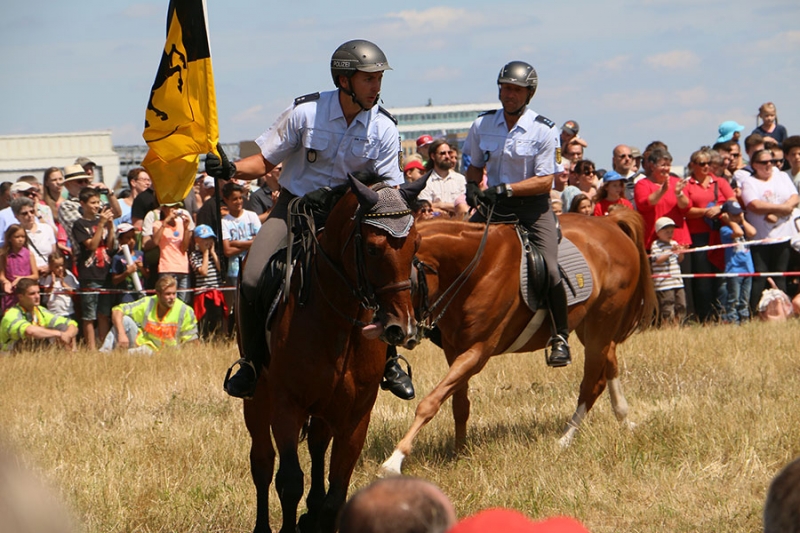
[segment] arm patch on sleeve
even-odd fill
[[[553,121],[548,118],[543,116],[544,115],[537,115],[535,119],[536,122],[539,122],[549,127],[550,128],[552,128],[556,125]]]
[[[494,109],[496,110],[491,110],[485,111],[479,114],[478,117],[482,117],[487,115],[491,115],[496,113],[500,110],[498,109]]]
[[[320,97],[320,92],[315,92],[317,93],[312,93],[302,96],[295,98],[294,103],[295,106],[306,103],[318,100]]]
[[[398,120],[389,112],[384,108],[381,106],[379,106],[378,109],[379,112],[387,117],[396,125],[398,124]]]

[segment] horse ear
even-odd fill
[[[352,192],[354,193],[357,198],[359,203],[365,211],[370,211],[377,203],[379,199],[378,193],[362,183],[351,174],[348,174],[348,178]]]
[[[426,186],[429,177],[432,174],[429,172],[421,178],[413,182],[400,184],[400,192],[408,206],[412,206],[418,196]]]

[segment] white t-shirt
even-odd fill
[[[56,246],[56,237],[52,227],[45,223],[38,222],[35,230],[30,231],[26,230],[29,241],[28,247],[32,256],[34,256],[38,268],[46,267],[48,263],[48,259],[53,252]]]
[[[42,287],[52,287],[52,293],[48,296],[47,309],[56,316],[68,316],[74,314],[74,308],[73,301],[70,295],[60,292],[64,290],[68,291],[77,290],[80,284],[71,271],[65,269],[65,275],[62,281],[55,279],[52,274],[49,274],[39,282]]]
[[[254,239],[261,226],[257,213],[244,209],[238,218],[228,214],[222,219],[222,226],[223,240],[234,241],[245,241]],[[234,279],[238,277],[240,262],[246,256],[246,252],[244,251],[239,254],[228,258],[228,270],[227,275],[229,279]]]
[[[789,176],[784,172],[779,172],[777,175],[773,173],[769,180],[765,181],[754,177],[745,180],[742,186],[742,199],[746,208],[752,201],[757,200],[773,204],[781,204],[785,202],[793,195],[797,196],[798,192]],[[776,238],[783,240],[789,240],[795,233],[792,218],[787,216],[778,219],[777,223],[767,222],[765,215],[754,213],[748,210],[745,214],[746,219],[756,230],[755,239]]]

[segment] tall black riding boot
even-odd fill
[[[569,332],[567,300],[563,280],[556,285],[550,288],[548,296],[551,318],[551,338],[548,343],[552,352],[546,357],[547,366],[556,367],[561,367],[569,365],[571,361],[570,349],[568,343]]]
[[[402,356],[398,354],[395,346],[387,345],[386,362],[384,372],[384,379],[381,383],[381,389],[388,390],[400,399],[409,400],[415,398],[415,391],[412,382],[410,364],[408,367],[409,372],[407,373],[402,369],[398,362],[399,359],[403,359],[408,365],[408,361]]]
[[[235,315],[236,321],[237,340],[241,358],[228,369],[224,383],[224,389],[231,396],[246,399],[252,398],[262,368],[268,365],[268,349],[266,345],[266,323],[262,312],[240,292],[237,299],[237,307]],[[237,372],[231,377],[232,369],[239,364]]]

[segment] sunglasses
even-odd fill
[[[710,161],[704,161],[702,162],[696,161],[692,163],[696,164],[694,165],[704,166],[708,166],[710,165]]]
[[[633,159],[633,158],[632,154],[622,154],[618,156],[621,159]]]
[[[774,164],[773,161],[774,160],[765,160],[761,161],[754,161],[753,164],[761,164],[765,165],[769,164],[770,165]]]
[[[783,160],[781,159],[773,159],[772,161],[773,165],[778,166],[782,166],[783,164]]]
[[[596,171],[594,170],[585,170],[581,172],[581,174],[586,175],[592,175],[596,173]]]

